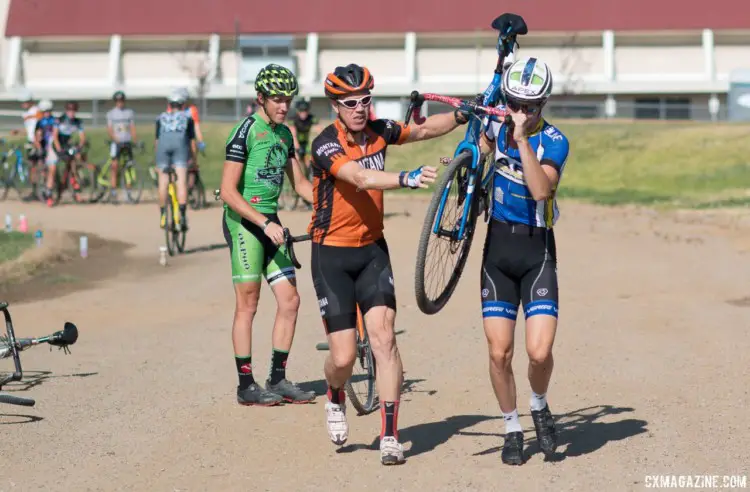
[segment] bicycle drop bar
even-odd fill
[[[464,100],[457,98],[431,93],[420,94],[417,90],[411,93],[409,109],[407,113],[405,122],[407,125],[412,117],[417,124],[421,124],[426,120],[420,113],[422,104],[425,100],[439,102],[456,108],[463,107],[469,109],[473,114],[482,115],[486,114],[503,118],[508,115],[508,111],[503,107],[490,107],[482,106],[474,102]]]
[[[302,267],[298,260],[294,251],[293,243],[297,242],[301,242],[311,240],[311,235],[307,234],[298,236],[292,236],[288,228],[284,228],[285,244],[291,260],[295,267],[295,268],[299,269]]]

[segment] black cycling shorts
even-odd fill
[[[362,247],[343,247],[323,245],[313,242],[311,266],[312,277],[325,329],[327,334],[356,327],[358,304],[363,315],[376,306],[386,306],[396,311],[395,292],[388,248],[385,239],[381,239],[376,242]]]
[[[553,229],[501,222],[493,219],[490,223],[484,248],[481,279],[482,318],[499,317],[516,320],[518,311],[519,303],[523,304],[525,318],[540,314],[558,317],[558,293],[556,247]]]

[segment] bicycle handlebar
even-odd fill
[[[292,236],[288,228],[284,228],[285,245],[289,254],[290,258],[296,269],[302,268],[295,254],[293,244],[296,242],[302,242],[307,241],[311,239],[311,234],[306,234],[298,236]]]
[[[427,93],[421,94],[416,90],[411,93],[409,108],[406,115],[405,122],[408,125],[412,117],[417,124],[422,124],[427,119],[420,114],[422,105],[426,100],[438,102],[449,105],[456,108],[463,108],[476,115],[488,115],[500,117],[504,117],[508,115],[508,110],[504,107],[489,107],[480,105],[476,102],[468,101],[457,98],[431,93]]]

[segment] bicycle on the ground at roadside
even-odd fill
[[[6,327],[6,335],[0,335],[0,359],[12,357],[14,362],[14,372],[7,374],[0,373],[0,390],[9,383],[23,381],[23,371],[20,358],[20,352],[34,346],[46,343],[52,346],[56,346],[70,354],[68,347],[76,342],[78,338],[78,329],[72,322],[65,322],[63,330],[58,331],[49,336],[37,338],[16,338],[7,302],[0,302],[0,311],[4,315]],[[24,398],[13,395],[0,393],[0,403],[24,406],[35,406],[35,400],[28,398]]]

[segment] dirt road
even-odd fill
[[[11,306],[18,336],[39,335],[60,328],[65,320],[77,322],[81,335],[70,357],[41,348],[23,353],[29,384],[10,388],[16,395],[36,398],[36,408],[0,406],[0,490],[290,491],[331,489],[392,491],[603,490],[644,490],[647,474],[749,474],[747,415],[750,356],[750,261],[747,222],[725,219],[711,221],[698,214],[667,214],[562,203],[562,218],[557,229],[562,308],[549,402],[558,419],[561,444],[557,461],[544,462],[535,444],[528,409],[527,361],[522,336],[518,336],[514,365],[519,389],[519,408],[532,458],[522,467],[502,466],[499,456],[503,427],[487,376],[486,346],[482,334],[478,291],[481,239],[477,239],[461,283],[448,306],[436,316],[424,316],[415,305],[413,289],[414,258],[425,202],[392,200],[389,212],[411,211],[411,217],[391,216],[386,225],[399,300],[398,328],[407,379],[399,422],[408,460],[403,467],[381,467],[375,445],[379,429],[379,414],[357,417],[351,412],[349,442],[339,450],[329,442],[324,426],[323,395],[313,405],[247,409],[236,404],[230,329],[234,302],[218,207],[192,214],[188,248],[199,248],[159,268],[157,251],[162,239],[153,205],[44,208],[16,203],[1,203],[3,212],[22,213],[47,227],[91,233],[129,245],[119,249],[121,266],[110,277],[66,285],[70,293],[16,302]],[[289,376],[323,393],[322,366],[324,355],[313,347],[324,338],[309,274],[309,244],[297,247],[304,266],[298,273],[302,303],[297,339],[289,363]],[[270,329],[274,315],[273,298],[265,289],[256,321],[254,365],[264,375],[270,359]],[[309,217],[303,212],[281,215],[292,231],[302,231]]]

